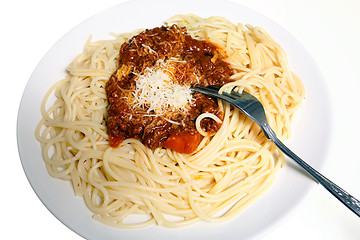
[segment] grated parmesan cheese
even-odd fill
[[[176,79],[174,79],[171,68],[173,67],[169,62],[165,62],[162,60],[158,60],[154,67],[145,69],[144,74],[137,76],[136,83],[136,87],[133,93],[133,102],[137,108],[139,106],[145,108],[146,106],[148,114],[149,112],[154,111],[156,115],[164,115],[168,112],[179,112],[177,111],[185,112],[192,102],[192,96],[190,86],[183,86],[176,83]]]

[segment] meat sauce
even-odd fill
[[[144,73],[145,69],[153,68],[160,59],[165,62],[175,59],[172,73],[175,77],[177,84],[187,86],[197,85],[202,86],[215,85],[219,86],[229,82],[234,70],[225,62],[217,47],[208,41],[197,40],[188,35],[185,28],[180,28],[175,25],[168,27],[164,26],[146,30],[132,38],[121,46],[119,53],[118,69],[112,75],[106,85],[106,93],[109,103],[107,111],[108,115],[106,120],[108,129],[110,146],[115,148],[124,140],[128,138],[134,138],[139,140],[151,149],[159,147],[168,148],[181,153],[193,153],[203,138],[196,129],[195,120],[201,113],[211,113],[222,119],[223,115],[215,99],[199,93],[192,93],[193,100],[187,111],[175,112],[166,117],[147,112],[146,108],[136,107],[128,101],[129,92],[133,91],[138,76]],[[213,120],[206,118],[201,121],[201,128],[209,134],[215,134],[222,125]]]

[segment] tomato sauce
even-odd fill
[[[174,59],[175,66],[172,71],[177,84],[189,86],[198,85],[203,86],[214,85],[219,86],[231,81],[230,77],[234,72],[228,63],[224,61],[224,57],[220,53],[218,47],[208,41],[197,40],[191,37],[185,29],[173,25],[169,27],[164,26],[145,30],[122,45],[119,54],[118,68],[110,78],[105,88],[109,104],[107,111],[108,115],[106,121],[109,135],[110,146],[116,147],[126,138],[137,138],[148,147],[152,149],[159,147],[165,147],[181,153],[191,153],[195,151],[202,138],[195,126],[195,120],[201,113],[211,113],[222,119],[224,115],[219,108],[217,100],[199,93],[192,93],[193,100],[188,110],[181,112],[173,112],[165,117],[148,111],[145,107],[139,108],[127,100],[129,93],[135,88],[137,76],[144,74],[145,69],[154,67],[158,60],[168,61]],[[210,118],[201,121],[201,128],[210,134],[216,133],[221,125]]]

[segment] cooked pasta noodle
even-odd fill
[[[67,68],[68,72],[65,78],[54,85],[45,96],[41,106],[42,119],[36,128],[36,137],[41,144],[44,160],[49,174],[54,177],[71,181],[76,195],[83,197],[88,207],[94,213],[94,219],[109,225],[122,228],[137,228],[156,224],[168,227],[180,227],[203,220],[212,222],[228,220],[232,218],[267,191],[272,184],[278,171],[284,163],[284,157],[271,142],[266,139],[260,128],[237,109],[224,102],[219,101],[219,105],[224,113],[222,120],[211,114],[199,115],[196,125],[198,130],[204,137],[194,154],[183,154],[164,148],[149,149],[136,139],[125,139],[118,148],[109,148],[106,124],[106,108],[108,104],[105,91],[105,84],[116,69],[118,54],[121,45],[141,30],[132,33],[114,35],[114,39],[92,42],[90,38],[82,51]],[[291,122],[304,97],[304,88],[299,78],[290,70],[284,51],[263,29],[248,25],[234,24],[222,17],[201,18],[195,15],[177,15],[167,21],[166,25],[176,24],[187,29],[189,34],[198,39],[207,39],[218,45],[236,73],[231,76],[233,81],[223,86],[220,91],[228,91],[234,87],[239,91],[246,91],[254,95],[263,103],[269,123],[282,141],[291,136]],[[210,136],[200,128],[200,120],[210,117],[223,124],[215,134]]]

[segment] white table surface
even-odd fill
[[[0,2],[0,27],[1,95],[1,125],[3,133],[1,139],[0,177],[1,181],[1,235],[8,239],[82,239],[55,218],[41,203],[30,186],[23,171],[17,151],[16,134],[17,113],[23,90],[32,72],[45,53],[60,37],[77,24],[97,13],[124,1],[120,0],[101,1],[97,0],[61,0],[56,1],[34,0],[29,1],[23,0],[11,1]],[[326,78],[332,99],[333,121],[333,137],[331,141],[331,149],[326,163],[321,172],[360,200],[360,131],[359,124],[360,71],[360,0],[354,0],[233,0],[270,18],[282,26],[297,38],[311,54]],[[283,223],[263,238],[267,240],[284,239],[360,239],[360,219],[319,185],[314,187],[305,199]]]

